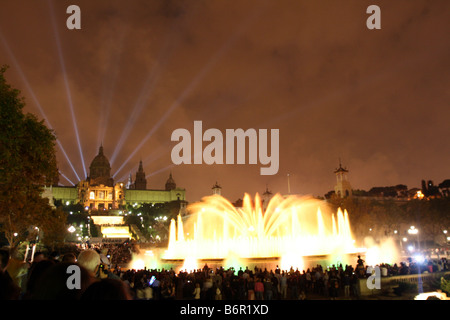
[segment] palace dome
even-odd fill
[[[98,155],[95,156],[91,163],[90,167],[101,167],[110,168],[110,164],[108,159],[107,158],[103,153],[103,148],[104,147],[100,146]]]
[[[91,163],[90,168],[90,174],[89,178],[93,183],[98,184],[111,185],[111,167],[108,159],[103,153],[103,148],[104,147],[100,146],[98,155],[95,156]]]

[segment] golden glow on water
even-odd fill
[[[285,198],[278,194],[271,199],[264,212],[261,199],[257,193],[253,202],[249,195],[245,194],[242,208],[236,208],[227,200],[221,196],[215,195],[203,198],[201,202],[192,204],[188,209],[192,213],[184,222],[179,215],[176,222],[173,218],[170,224],[168,248],[163,257],[165,259],[185,260],[189,257],[189,265],[196,259],[226,259],[230,256],[244,258],[262,258],[277,257],[281,258],[281,263],[302,266],[302,256],[343,254],[356,252],[351,232],[348,213],[339,209],[334,215],[323,201],[308,197],[290,196]]]

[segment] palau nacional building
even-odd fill
[[[55,200],[59,200],[66,204],[82,204],[85,210],[94,211],[102,211],[117,210],[125,208],[129,205],[134,205],[163,203],[180,200],[184,202],[186,189],[177,186],[173,178],[171,172],[168,178],[164,189],[147,189],[147,182],[145,173],[141,161],[133,183],[131,173],[127,182],[115,182],[111,175],[111,167],[108,159],[104,154],[102,145],[100,146],[99,151],[92,161],[89,168],[89,176],[82,180],[75,186],[56,186],[46,187],[43,196],[48,197],[51,203]]]

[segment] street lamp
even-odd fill
[[[412,226],[408,229],[407,233],[408,231],[408,234],[412,234],[414,235],[418,234],[418,229],[417,229],[413,226]]]
[[[415,226],[410,226],[410,227],[407,231],[408,234],[416,237],[415,239],[417,242],[417,246],[415,242],[416,241],[413,241],[414,245],[418,251],[419,247],[419,239],[418,235],[419,231]]]
[[[40,230],[39,227],[36,226],[34,229],[35,229],[37,233],[36,237],[35,241],[36,240],[37,243],[39,240],[39,234]]]

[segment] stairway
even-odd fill
[[[136,240],[141,241],[146,241],[146,239],[138,227],[134,224],[130,225],[130,231],[136,236]]]

